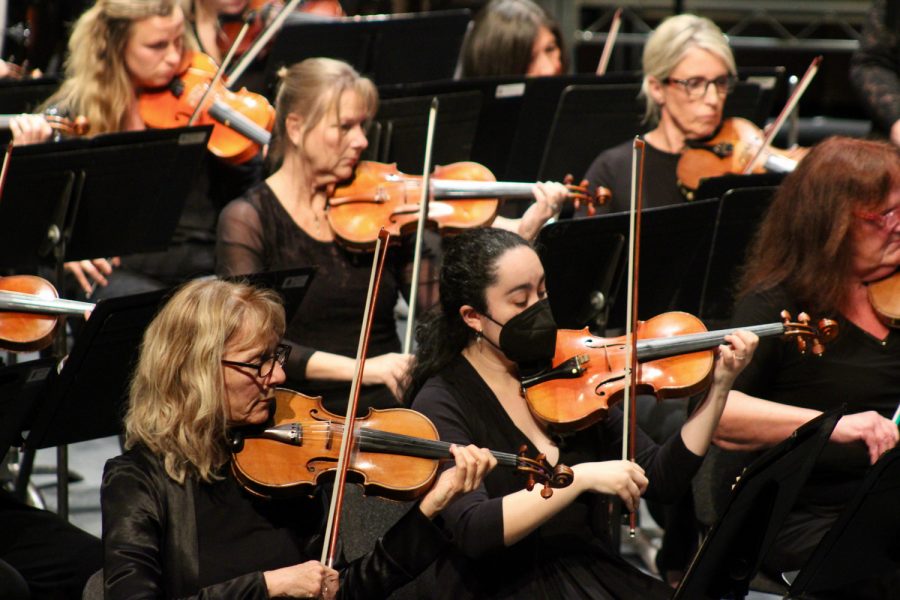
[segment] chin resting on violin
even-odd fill
[[[439,477],[433,487],[382,539],[373,551],[349,563],[341,561],[332,568],[312,559],[322,539],[323,493],[320,486],[314,497],[264,500],[240,489],[229,469],[228,429],[268,420],[274,387],[284,382],[284,351],[276,347],[285,327],[284,311],[275,292],[218,280],[197,280],[186,285],[171,298],[146,331],[131,390],[128,413],[125,419],[127,453],[108,462],[104,472],[102,499],[105,557],[104,574],[107,599],[159,595],[182,597],[204,594],[212,597],[383,598],[424,569],[448,542],[431,521],[457,496],[476,488],[497,462],[488,451],[473,446],[452,448],[453,465]]]
[[[341,247],[327,218],[329,195],[337,184],[351,178],[368,143],[364,129],[374,113],[377,97],[374,85],[344,63],[329,59],[309,59],[292,66],[283,75],[276,103],[277,115],[270,155],[279,168],[261,184],[223,209],[218,228],[217,265],[221,273],[234,275],[305,265],[318,265],[319,273],[304,301],[305,310],[298,313],[288,327],[287,340],[299,342],[288,365],[289,380],[302,383],[304,391],[324,397],[326,407],[335,411],[347,391],[357,342],[354,335],[361,317],[371,256]],[[371,355],[363,379],[364,388],[363,407],[394,406],[412,357],[401,353],[392,309],[400,292],[406,294],[411,275],[410,238],[391,250],[375,315]],[[534,203],[521,220],[504,223],[534,237],[544,221],[557,213],[568,191],[560,183],[537,184]],[[424,276],[417,298],[426,307],[434,302],[434,274]]]
[[[599,533],[607,519],[605,497],[618,496],[633,511],[642,496],[673,500],[688,486],[707,449],[733,379],[750,362],[757,342],[755,334],[739,331],[726,337],[729,346],[719,346],[712,387],[678,434],[660,448],[639,432],[637,462],[621,461],[622,413],[616,406],[602,422],[563,438],[555,437],[533,415],[522,392],[521,367],[553,356],[557,330],[547,302],[543,268],[535,251],[518,235],[494,229],[473,229],[449,240],[441,272],[441,302],[419,327],[416,363],[407,394],[414,408],[433,420],[443,440],[509,449],[522,443],[546,456],[551,465],[559,461],[573,466],[574,483],[545,500],[516,486],[506,473],[496,470],[486,476],[483,487],[459,499],[444,512],[443,523],[455,541],[453,551],[439,563],[435,598],[491,598],[536,597],[583,598],[669,598],[672,589],[621,561]]]
[[[69,42],[69,54],[64,81],[58,91],[45,102],[43,109],[57,115],[86,117],[90,127],[89,135],[146,129],[144,108],[140,101],[145,91],[169,87],[184,67],[186,36],[183,12],[176,0],[100,0],[83,14],[74,25]],[[188,241],[173,243],[165,254],[126,260],[125,268],[113,271],[117,259],[66,264],[82,289],[94,297],[129,294],[156,288],[213,270],[213,245],[209,242],[194,242],[205,235],[198,232],[198,223],[214,224],[217,208],[257,178],[261,163],[252,161],[239,166],[225,164],[216,158],[208,158],[198,167],[207,177],[199,177],[186,202],[175,238]],[[52,130],[47,118],[41,115],[23,115],[10,122],[15,144],[44,142],[51,138]],[[215,234],[211,229],[204,237],[211,240]],[[97,61],[97,55],[107,57]]]

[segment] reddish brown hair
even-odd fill
[[[821,315],[832,313],[844,308],[849,290],[853,253],[853,210],[876,210],[883,205],[893,187],[900,185],[900,150],[887,143],[833,136],[814,147],[793,173],[787,176],[775,195],[752,244],[739,287],[739,296],[783,285],[788,293],[811,311]]]

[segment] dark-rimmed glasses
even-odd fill
[[[736,78],[731,75],[724,75],[711,80],[704,77],[693,77],[685,79],[677,79],[669,77],[664,79],[662,83],[669,84],[676,84],[682,87],[685,91],[690,99],[698,99],[704,97],[707,93],[710,84],[713,84],[719,96],[724,96],[733,91],[736,83]]]
[[[856,217],[868,222],[872,223],[881,228],[890,231],[895,230],[900,224],[900,207],[896,207],[881,213],[877,212],[857,211],[853,211]]]
[[[221,363],[227,365],[243,367],[256,369],[259,377],[264,378],[268,377],[273,372],[276,362],[284,366],[291,352],[291,346],[283,344],[278,344],[273,354],[260,357],[259,363],[251,363],[222,359]]]

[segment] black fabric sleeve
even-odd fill
[[[216,270],[218,274],[228,276],[242,275],[261,272],[264,268],[262,225],[258,211],[247,201],[238,199],[229,203],[220,214],[217,227],[216,260]]]
[[[671,503],[679,500],[688,489],[694,475],[703,461],[703,456],[694,455],[684,444],[680,431],[670,437],[663,445],[659,446],[638,427],[636,434],[636,449],[635,460],[644,470],[649,482],[644,498],[665,503]],[[610,409],[606,418],[598,426],[602,428],[603,440],[609,440],[605,454],[608,452],[621,457],[621,448],[623,413],[617,405]]]
[[[337,597],[349,599],[386,599],[393,591],[411,581],[435,561],[449,542],[437,526],[422,513],[416,503],[381,539],[377,540],[373,551],[350,563],[341,573],[341,586]]]
[[[106,462],[101,490],[101,500],[104,558],[105,600],[160,598],[168,597],[163,569],[167,520],[171,515],[166,515],[166,505],[163,489],[154,483],[146,468],[124,456]],[[204,599],[229,598],[245,600],[264,600],[269,598],[262,572],[252,572],[203,589],[191,598]]]
[[[886,0],[877,0],[870,10],[864,24],[859,48],[851,57],[850,79],[861,101],[868,111],[879,128],[887,133],[900,116],[900,41],[897,30],[885,23]]]
[[[456,499],[442,514],[443,523],[459,550],[468,557],[477,558],[504,547],[502,497],[491,498],[483,483],[477,489]],[[418,394],[412,407],[432,420],[438,431],[441,440],[460,445],[479,444],[466,425],[466,420],[461,407],[449,391],[432,383],[427,383]]]

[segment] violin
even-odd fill
[[[554,430],[564,432],[583,429],[605,418],[609,408],[622,398],[626,384],[625,368],[629,363],[631,342],[623,336],[612,338],[595,337],[585,328],[581,330],[560,330],[551,368],[521,380],[526,400],[534,416]],[[637,350],[636,387],[639,392],[651,393],[659,399],[690,396],[708,388],[711,382],[715,358],[713,350],[734,330],[707,331],[702,322],[692,315],[681,312],[669,312],[639,323],[636,330]],[[802,312],[794,323],[787,311],[781,311],[782,322],[744,327],[760,337],[777,336],[796,339],[798,349],[802,354],[809,350],[817,356],[824,352],[824,346],[838,335],[838,324],[825,318],[814,327],[809,324],[810,317]]]
[[[145,91],[139,97],[139,112],[145,124],[152,128],[184,127],[190,124],[213,125],[213,130],[208,146],[210,151],[219,158],[234,164],[244,163],[258,154],[262,146],[268,143],[275,116],[275,110],[264,97],[244,89],[235,92],[229,91],[223,83],[214,83],[218,69],[215,63],[209,56],[199,52],[185,52],[179,73],[165,89]],[[197,113],[197,121],[190,121],[205,93],[212,83],[213,88]]]
[[[751,122],[745,119],[734,117],[723,120],[713,138],[701,141],[689,141],[679,160],[676,173],[679,188],[688,199],[693,199],[693,194],[699,186],[702,179],[732,174],[762,173],[766,172],[787,173],[793,171],[797,164],[808,152],[809,148],[799,147],[788,150],[782,150],[769,146],[763,146],[765,136],[762,131]]]
[[[60,299],[54,286],[42,278],[28,275],[0,277],[0,347],[13,351],[34,351],[42,349],[50,345],[59,320],[58,315],[74,315],[81,316],[93,309],[94,304]]]
[[[329,200],[326,216],[337,239],[351,249],[366,250],[371,248],[382,226],[393,236],[405,235],[414,231],[418,218],[422,177],[404,174],[394,165],[361,160],[352,180],[335,188]],[[460,162],[435,168],[431,175],[431,196],[434,200],[429,203],[427,218],[430,226],[448,234],[470,228],[490,226],[497,214],[500,198],[530,198],[534,184],[528,183],[498,182],[487,168],[475,162]],[[591,197],[588,192],[587,181],[577,186],[570,184],[566,178],[571,200],[588,203],[589,212],[593,213],[595,203],[602,203],[602,196]]]
[[[326,410],[318,397],[314,398],[286,389],[277,389],[272,421],[264,427],[236,431],[232,443],[232,468],[237,480],[249,491],[264,496],[287,496],[312,493],[316,486],[333,478],[345,419]],[[403,501],[413,500],[428,491],[438,472],[438,461],[450,457],[450,443],[439,441],[436,428],[427,417],[413,410],[400,408],[383,410],[371,409],[367,415],[356,419],[352,442],[355,446],[347,476],[365,486],[366,493]],[[500,465],[515,469],[525,476],[525,487],[531,491],[537,483],[544,485],[540,495],[549,499],[553,489],[569,486],[573,479],[572,470],[564,465],[550,466],[542,453],[534,459],[524,457],[524,446],[519,455],[492,451]]]
[[[245,8],[241,13],[233,15],[219,15],[219,30],[217,36],[217,46],[223,55],[231,48],[245,22],[249,23],[248,31],[236,48],[236,56],[241,56],[248,51],[258,37],[272,20],[275,15],[284,9],[284,3],[277,0],[250,0]],[[345,14],[338,0],[307,0],[295,11],[331,18],[343,17]],[[265,55],[266,49],[258,51],[257,58]]]
[[[867,292],[869,301],[876,313],[885,325],[891,328],[900,327],[900,270],[892,275],[867,285]]]

